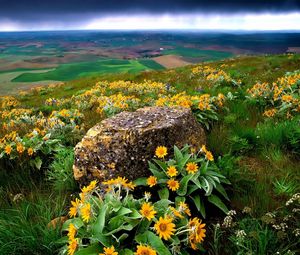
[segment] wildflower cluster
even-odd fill
[[[210,110],[216,110],[218,106],[219,107],[223,106],[226,99],[226,97],[222,94],[221,93],[217,96],[212,96],[208,94],[193,96],[188,95],[184,92],[181,93],[173,95],[169,95],[163,96],[157,99],[155,103],[156,106],[180,106],[188,108],[197,108],[201,110],[201,111]]]
[[[0,99],[0,109],[11,109],[19,105],[20,103],[15,97],[11,96],[1,96]]]
[[[203,217],[205,217],[205,211],[204,202],[210,202],[227,213],[227,208],[220,198],[215,194],[214,189],[222,195],[226,199],[228,199],[227,195],[222,185],[224,183],[229,183],[224,176],[219,173],[217,167],[213,164],[214,158],[211,152],[203,145],[197,154],[189,151],[196,151],[188,146],[186,146],[180,150],[174,145],[174,158],[168,158],[167,148],[163,146],[159,146],[155,151],[155,155],[157,159],[153,159],[153,162],[149,162],[149,168],[153,175],[146,178],[139,179],[138,182],[144,185],[149,186],[152,190],[156,188],[161,199],[166,199],[173,198],[181,200],[187,199],[188,202],[196,207]]]
[[[95,254],[103,255],[114,254],[120,254],[124,251],[128,254],[133,254],[142,255],[146,254],[155,255],[155,254],[162,255],[181,254],[190,250],[198,250],[206,237],[206,226],[201,219],[192,215],[189,204],[183,199],[173,199],[165,196],[156,201],[151,199],[157,197],[146,190],[143,197],[137,198],[140,191],[133,196],[132,193],[136,189],[136,184],[123,177],[118,177],[101,182],[93,181],[88,185],[82,188],[78,198],[71,202],[71,206],[69,210],[70,219],[64,223],[63,228],[67,235],[67,240],[65,245],[61,250],[62,254],[73,255],[80,251],[85,251],[92,247]],[[158,146],[155,152],[157,158],[164,158],[168,156],[167,148],[163,146]],[[195,167],[190,163],[200,164],[191,160],[187,160],[184,171],[192,171],[195,176]],[[161,184],[163,180],[149,177],[147,182],[151,185],[156,186]],[[178,165],[174,164],[174,168],[169,167],[169,174],[174,177],[178,177],[177,168],[180,172]],[[204,155],[208,153],[206,149],[201,152]],[[169,184],[172,191],[173,184]],[[135,182],[140,184],[140,179]]]
[[[252,88],[248,89],[249,97],[258,101],[265,106],[265,110],[263,116],[270,118],[277,116],[284,116],[287,118],[291,118],[300,112],[300,101],[299,96],[300,74],[299,70],[291,73],[287,73],[285,76],[278,78],[273,84],[265,83],[259,83],[255,84]]]
[[[218,68],[214,68],[210,66],[205,66],[201,65],[192,69],[192,76],[197,78],[198,79],[203,79],[207,81],[208,81],[210,86],[217,86],[225,83],[226,84],[230,84],[234,85],[239,86],[242,84],[241,80],[236,81],[230,77],[230,75],[223,70]],[[221,65],[221,69],[222,68],[226,67],[226,65]]]
[[[217,111],[223,108],[226,101],[226,96],[220,93],[216,96],[211,96],[210,94],[194,95],[195,96],[188,95],[184,92],[173,95],[167,95],[161,96],[156,100],[155,105],[158,106],[168,106],[170,107],[175,106],[179,106],[189,108],[194,112],[199,122],[205,125],[209,130],[209,126],[212,120],[218,120],[218,116]]]
[[[139,83],[128,81],[121,81],[108,82],[104,81],[98,83],[90,89],[83,92],[77,95],[72,96],[71,98],[61,99],[50,98],[46,100],[45,104],[57,107],[68,107],[74,105],[81,111],[92,110],[104,117],[110,116],[119,112],[126,110],[133,110],[144,106],[153,104],[153,98],[157,97],[157,95],[162,95],[168,93],[172,93],[172,88],[168,89],[166,88],[165,84],[158,82],[146,81]],[[141,97],[146,97],[146,100],[141,100]]]
[[[82,122],[83,115],[77,110],[72,110],[62,109],[59,111],[54,111],[48,116],[40,112],[36,113],[34,109],[18,108],[10,109],[11,105],[17,105],[16,101],[11,99],[2,102],[5,107],[0,110],[0,124],[2,127],[0,141],[0,158],[17,159],[19,158],[34,157],[41,153],[42,154],[49,154],[54,151],[56,146],[64,143],[63,138],[61,134],[80,133],[80,129],[83,127]],[[40,168],[40,160],[38,157],[34,164]]]

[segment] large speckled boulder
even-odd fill
[[[154,107],[146,107],[133,112],[123,112],[113,117],[104,120],[90,129],[82,140],[75,148],[75,162],[73,168],[75,178],[81,184],[85,184],[93,179],[97,179],[101,181],[115,177],[120,176],[133,180],[136,178],[149,175],[147,161],[153,157],[156,147],[160,145],[165,145],[170,151],[175,144],[179,147],[189,144],[198,149],[206,142],[205,133],[201,126],[195,119],[190,109],[182,108]]]

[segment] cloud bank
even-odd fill
[[[252,30],[259,31],[270,30],[274,31],[279,30],[300,30],[300,12],[295,12],[291,13],[270,13],[218,14],[171,14],[117,15],[113,15],[97,16],[82,20],[83,19],[59,21],[34,21],[22,22],[6,19],[0,20],[0,31],[21,31],[44,30],[158,30],[162,29],[173,30],[244,30]]]

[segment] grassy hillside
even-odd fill
[[[207,132],[207,150],[197,155],[191,154],[189,163],[199,163],[199,176],[208,177],[203,169],[207,165],[209,171],[225,178],[227,184],[213,184],[206,186],[200,183],[196,188],[199,196],[188,202],[192,196],[183,194],[182,190],[169,190],[168,186],[157,194],[157,186],[150,189],[157,215],[169,210],[164,204],[165,199],[186,198],[193,217],[202,218],[206,231],[204,242],[190,234],[187,240],[175,237],[167,241],[159,239],[153,228],[138,237],[137,233],[146,225],[134,225],[134,235],[128,226],[116,233],[115,239],[92,238],[93,217],[100,219],[100,213],[94,209],[91,221],[87,223],[78,216],[72,221],[79,229],[77,233],[78,240],[68,237],[73,242],[80,240],[75,249],[84,249],[74,254],[97,254],[103,251],[103,246],[113,245],[119,251],[124,250],[122,254],[133,254],[137,243],[147,243],[161,255],[170,250],[172,244],[181,245],[181,254],[199,254],[191,246],[195,245],[205,254],[297,254],[299,250],[299,195],[294,195],[300,192],[300,125],[300,55],[270,55],[266,56],[249,56],[195,65],[169,70],[140,72],[130,72],[131,66],[124,60],[113,74],[94,73],[93,67],[86,64],[85,69],[93,75],[82,79],[78,74],[70,73],[68,77],[77,79],[58,86],[38,87],[15,95],[0,98],[0,138],[0,254],[27,254],[33,251],[37,254],[58,254],[58,249],[64,254],[71,249],[64,232],[60,232],[60,223],[53,228],[46,228],[51,219],[67,215],[71,200],[75,201],[80,189],[72,178],[73,148],[89,128],[103,119],[125,110],[132,111],[145,106],[174,106],[189,107]],[[138,214],[123,216],[130,217],[130,224],[142,223],[140,207],[129,207]],[[181,224],[182,228],[188,224],[188,213],[182,214],[182,220],[174,220],[176,227]],[[145,67],[153,69],[160,68],[151,62],[135,63],[143,71]],[[54,74],[31,74],[30,79],[39,75],[66,75],[68,68]],[[127,237],[134,241],[132,247],[127,240],[119,243],[115,240]],[[110,218],[104,218],[103,229],[110,228]],[[172,164],[179,168],[178,151]],[[179,175],[175,177],[183,186],[188,177],[181,180]],[[140,195],[144,187],[139,187],[134,199]],[[173,157],[173,150],[168,148],[169,157]],[[129,206],[119,197],[123,207]],[[88,186],[90,190],[96,191],[95,186]],[[110,69],[109,63],[101,64]],[[118,73],[118,69],[124,71],[129,73]],[[81,206],[87,206],[81,199]],[[176,202],[173,206],[180,210]],[[141,199],[133,203],[140,204]],[[190,152],[183,150],[184,155]]]

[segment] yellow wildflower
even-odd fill
[[[155,186],[157,183],[157,178],[154,176],[150,176],[147,180],[147,185],[149,185],[151,187]]]
[[[149,247],[144,245],[138,245],[137,248],[137,252],[136,250],[135,255],[157,255],[156,251]]]
[[[71,201],[72,206],[69,210],[69,213],[70,217],[76,217],[79,207],[81,203],[81,201],[77,198],[76,197],[75,201]]]
[[[20,155],[21,154],[23,153],[25,149],[23,145],[20,143],[18,143],[17,146],[17,151]]]
[[[195,174],[198,170],[198,166],[197,164],[193,162],[189,162],[188,164],[187,162],[186,169],[189,174]]]
[[[172,177],[177,176],[178,172],[175,166],[170,166],[167,168],[167,172],[168,176]]]
[[[197,244],[202,243],[206,235],[205,232],[206,234],[205,224],[202,224],[202,222],[199,218],[195,217],[189,221],[189,226],[190,232],[189,237],[189,241],[192,248],[192,249],[196,250],[197,248]]]
[[[69,241],[68,248],[68,255],[74,255],[74,254],[78,247],[78,243],[76,239],[73,239]]]
[[[167,154],[167,148],[164,146],[159,146],[156,148],[155,155],[159,158],[164,158]]]
[[[211,152],[209,151],[206,152],[206,157],[209,161],[213,161],[214,159],[214,158]]]
[[[162,218],[161,216],[154,226],[154,228],[159,236],[161,238],[165,240],[169,240],[170,239],[173,234],[174,236],[175,229],[175,225],[173,222],[172,218],[168,217]]]
[[[90,203],[85,204],[81,209],[80,211],[84,222],[89,222],[91,217],[91,207]]]
[[[29,156],[32,156],[34,151],[33,150],[32,148],[28,148],[27,152]]]
[[[12,151],[12,147],[10,145],[6,145],[5,149],[5,153],[8,155],[10,155]]]
[[[95,180],[93,182],[92,180],[88,186],[84,186],[82,189],[83,194],[84,193],[88,193],[94,190],[95,189],[98,182],[99,181]]]
[[[105,247],[104,249],[104,253],[99,253],[99,255],[118,255],[118,254],[117,250],[116,252],[114,246],[110,246],[112,247]]]
[[[173,191],[175,191],[179,189],[179,182],[177,180],[171,179],[167,181],[168,188]]]
[[[74,239],[77,232],[77,230],[75,226],[73,225],[75,224],[70,223],[70,224],[68,228],[68,236],[69,240],[73,240]]]
[[[180,219],[185,217],[180,213],[180,211],[175,208],[170,206],[171,207],[169,207],[172,212],[172,213],[174,216],[175,217],[180,218]]]
[[[141,215],[145,218],[146,218],[150,221],[154,218],[156,213],[158,213],[154,210],[154,206],[153,206],[149,203],[143,203],[141,208],[140,211]]]
[[[263,116],[265,116],[269,118],[274,117],[277,112],[277,111],[274,107],[273,109],[267,110],[263,113]]]
[[[178,212],[179,210],[179,212],[183,212],[187,214],[189,216],[191,216],[191,214],[190,210],[188,206],[185,202],[181,201],[179,204]]]

